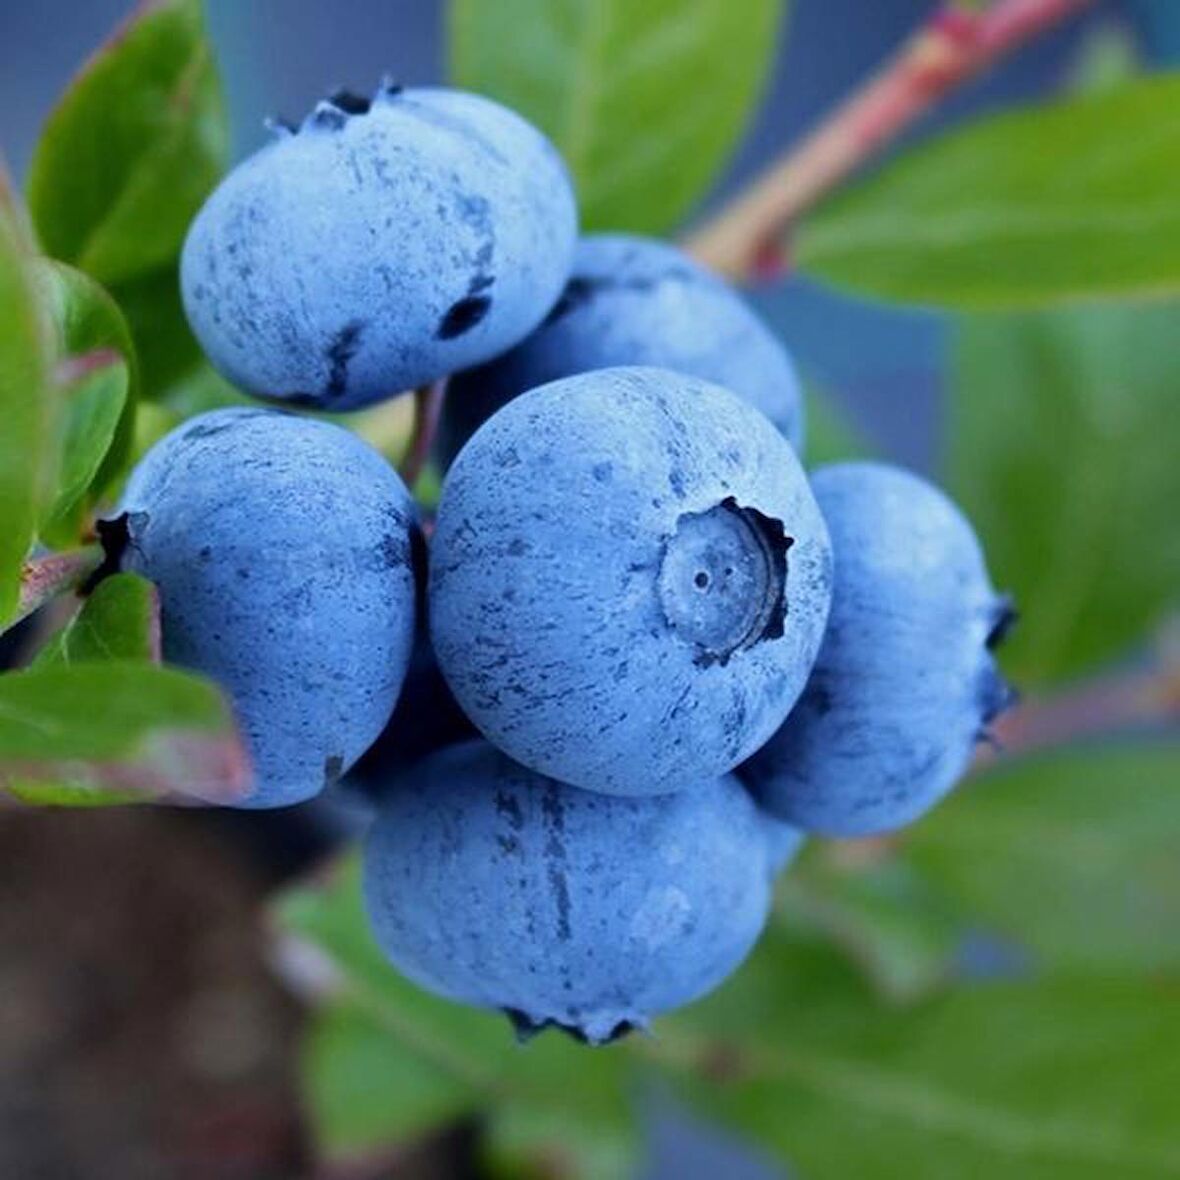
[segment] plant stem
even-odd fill
[[[1099,679],[1048,697],[1030,700],[996,720],[995,731],[1001,756],[1023,755],[1068,744],[1079,739],[1107,737],[1142,729],[1161,729],[1180,721],[1180,666],[1166,661],[1163,665],[1135,672]],[[977,760],[978,766],[985,767],[993,761],[995,753],[982,749]]]
[[[98,545],[92,545],[78,550],[31,559],[24,565],[16,613],[0,631],[10,628],[57,596],[82,585],[102,564],[104,557],[103,548]]]
[[[739,279],[769,278],[786,268],[782,239],[800,215],[893,141],[951,92],[1011,52],[1083,10],[1093,0],[1000,0],[980,11],[953,4],[944,5],[913,33],[895,56],[800,143],[685,241],[688,250],[713,269]]]
[[[435,439],[446,392],[447,378],[441,379],[414,391],[414,419],[412,435],[405,455],[400,466],[400,473],[408,489],[412,492],[429,458]]]

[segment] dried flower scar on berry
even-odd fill
[[[966,770],[976,744],[1013,695],[998,671],[991,651],[1015,616],[1009,601],[992,590],[981,549],[968,521],[942,492],[915,475],[880,463],[843,463],[814,472],[812,486],[831,535],[835,567],[831,612],[822,646],[805,692],[783,726],[741,771],[766,809],[804,830],[836,837],[884,833],[914,821],[943,797]]]
[[[830,596],[830,553],[826,528],[792,447],[761,413],[725,389],[686,375],[653,368],[613,368],[568,377],[515,398],[480,428],[458,457],[445,480],[432,546],[429,623],[440,666],[461,706],[487,738],[528,767],[589,790],[635,795],[675,791],[726,772],[747,758],[775,731],[802,690],[821,642]]]
[[[231,382],[258,395],[334,410],[363,406],[489,359],[519,341],[544,318],[566,283],[576,239],[576,207],[567,171],[548,139],[520,117],[489,99],[449,89],[403,89],[383,86],[371,100],[341,92],[321,104],[296,130],[275,126],[275,140],[230,172],[208,200],[190,229],[181,260],[182,295],[189,322],[211,361]]]

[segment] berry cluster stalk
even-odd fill
[[[773,277],[787,265],[782,240],[798,217],[916,122],[946,96],[1013,51],[1082,11],[1093,0],[997,0],[981,12],[955,2],[942,7],[912,34],[893,59],[846,100],[806,138],[685,241],[687,249],[705,264],[730,277],[746,280]]]

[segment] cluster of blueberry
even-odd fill
[[[194,418],[156,444],[131,477],[122,502],[123,564],[159,585],[166,657],[215,677],[232,697],[256,773],[248,807],[304,801],[377,748],[380,810],[365,851],[365,888],[375,934],[398,969],[428,989],[464,1002],[506,1010],[523,1032],[555,1024],[597,1044],[708,991],[736,967],[765,925],[772,879],[807,833],[879,833],[913,820],[951,787],[1007,694],[989,652],[1012,614],[993,590],[971,528],[942,493],[912,475],[877,464],[843,464],[804,474],[799,386],[783,349],[730,289],[671,246],[625,235],[578,238],[575,202],[564,166],[545,137],[510,111],[468,93],[383,87],[371,101],[340,93],[231,173],[197,216],[185,246],[181,284],[190,322],[214,364],[240,387],[273,399],[339,411],[454,374],[437,454],[447,473],[427,557],[414,502],[396,472],[361,439],[331,423],[260,408],[222,409]]]

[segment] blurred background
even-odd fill
[[[293,814],[235,815],[141,809],[0,813],[0,1177],[111,1177],[461,1176],[487,1174],[478,1142],[496,1117],[479,1104],[442,1102],[377,1148],[371,1119],[352,1140],[348,1112],[367,1086],[420,1095],[432,1079],[404,1071],[340,1093],[313,1060],[327,1042],[303,1040],[317,964],[275,937],[265,902],[358,828],[354,810],[331,801]],[[1142,601],[1065,602],[1082,620],[1047,622],[1072,575],[1035,560],[1039,539],[1007,527],[1024,510],[1025,483],[965,469],[950,481],[979,517],[1002,584],[1024,591],[1025,627],[1033,636],[1054,629],[1054,651],[1031,642],[1013,657],[1034,700],[1045,697],[1048,728],[1084,709],[1174,745],[1092,767],[1090,759],[999,773],[997,826],[970,803],[916,842],[911,861],[846,850],[820,861],[783,905],[822,943],[806,985],[761,973],[799,1012],[845,992],[883,1014],[863,1042],[970,1043],[979,1074],[992,1066],[979,1041],[1032,1038],[1054,1022],[1107,1023],[1112,1041],[1134,1040],[1144,1051],[1120,1076],[1119,1091],[1062,1104],[1066,1140],[1094,1103],[1150,1109],[1159,1126],[1180,1122],[1180,1038],[1173,1013],[1118,1009],[1119,993],[1150,978],[1174,1010],[1180,950],[1180,769],[1171,728],[1141,716],[1126,690],[1096,678],[1110,664],[1133,677],[1175,656],[1173,540]],[[987,317],[966,327],[959,313],[855,299],[802,277],[783,277],[750,296],[787,342],[814,393],[818,455],[871,452],[934,474],[1000,430],[957,401],[956,388],[1003,388],[1000,402],[1033,388],[1083,396],[1122,380],[1152,408],[1133,419],[1134,448],[1115,451],[1114,490],[1148,438],[1170,449],[1144,460],[1154,482],[1135,487],[1173,532],[1179,367],[1172,308],[1095,310],[1030,342],[1030,328]],[[702,1097],[638,1070],[622,1099],[640,1118],[625,1151],[612,1141],[592,1174],[655,1177],[950,1176],[1180,1176],[1180,1145],[1163,1131],[1141,1153],[1080,1134],[1072,1160],[1024,1127],[1000,1128],[987,1151],[909,1167],[890,1162],[889,1109],[930,1103],[928,1142],[971,1140],[988,1108],[945,1109],[923,1088],[883,1082],[890,1096],[879,1115],[847,1125],[839,1113],[876,1075],[825,1074],[800,1108],[799,1148],[809,1159],[828,1136],[831,1167],[795,1166],[789,1131],[779,1151],[758,1128],[792,1118],[758,1089]],[[208,0],[207,14],[228,101],[235,157],[259,145],[265,115],[299,117],[337,84],[365,92],[385,73],[411,85],[445,79],[445,5],[423,0]],[[749,128],[693,217],[704,217],[802,133],[888,54],[933,7],[925,0],[795,0]],[[1114,77],[1169,68],[1180,55],[1180,5],[1173,0],[1108,0],[966,88],[914,133],[922,139],[971,118]],[[0,146],[18,178],[25,174],[43,121],[75,70],[133,6],[122,0],[0,5]],[[1086,987],[1013,1014],[925,1009],[948,973],[976,979],[1021,977],[1040,954],[1087,976]],[[1093,451],[1066,453],[1066,470],[1051,464],[1069,413],[1059,402],[1021,416],[1014,463],[1047,462],[1051,484],[1087,479]],[[576,1165],[566,1170],[560,1151],[533,1175],[573,1176],[609,1137],[590,1110],[576,1132],[558,1120],[555,1143],[568,1145]],[[881,1135],[882,1153],[873,1171],[836,1144],[849,1130]],[[510,1119],[502,1159],[545,1138],[545,1128]],[[1050,1052],[1077,1073],[1103,1068],[1104,1041],[1072,1059],[1064,1045]],[[1058,352],[1078,344],[1099,351],[1086,369]],[[1028,862],[1068,860],[1057,875],[1024,875]],[[1146,518],[1135,499],[1121,501],[1130,531]],[[1087,915],[1098,911],[1098,942],[1086,953]],[[823,1019],[841,1030],[854,1019],[825,1008]],[[1123,875],[1131,862],[1151,870],[1148,882]],[[722,1054],[711,1068],[723,1084],[731,1064]],[[1046,798],[1043,827],[1026,800]],[[1032,1120],[1052,1130],[1053,1102]],[[1097,431],[1117,447],[1122,424]],[[324,1121],[336,1154],[320,1152]],[[1112,818],[1116,797],[1134,822]],[[827,1122],[806,1106],[827,1101]]]

